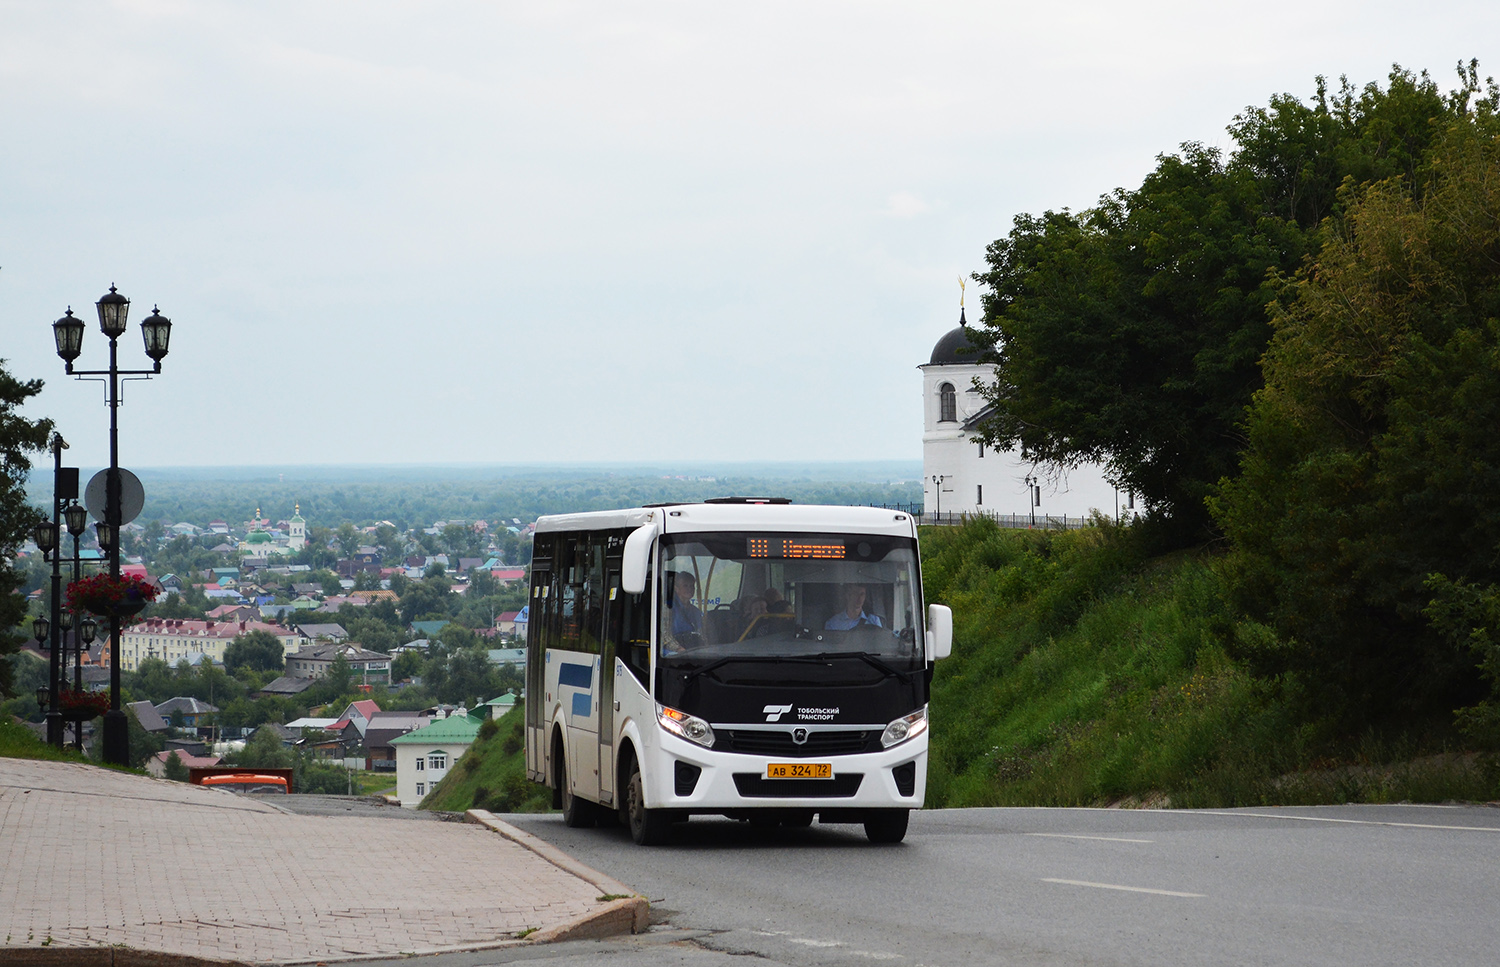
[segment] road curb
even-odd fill
[[[242,961],[215,959],[118,947],[66,947],[26,948],[0,948],[0,967],[241,967]]]
[[[649,901],[636,890],[581,863],[555,846],[505,822],[486,810],[471,809],[464,814],[467,821],[485,826],[532,852],[558,868],[591,884],[600,890],[602,896],[611,898],[602,908],[563,924],[543,929],[527,936],[527,940],[534,943],[546,943],[582,939],[595,939],[627,933],[645,932],[649,924]]]

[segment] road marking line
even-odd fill
[[[1153,840],[1072,834],[1036,833],[1027,833],[1028,836],[1055,838],[1065,838],[1131,843],[1152,844]]]
[[[1200,810],[1199,815],[1209,815],[1233,817],[1246,817],[1280,819],[1317,822],[1427,829],[1500,833],[1500,827],[1482,827],[1413,823],[1390,821],[1364,820],[1329,817],[1304,816],[1287,814],[1274,814]]]
[[[818,948],[831,948],[844,946],[843,942],[820,940],[804,938],[787,937],[788,942]]]
[[[1077,880],[1053,878],[1043,878],[1044,882],[1121,891],[1189,898],[1201,898],[1207,896],[1202,894],[1109,884]]]

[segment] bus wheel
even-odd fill
[[[625,793],[626,816],[633,841],[639,845],[660,845],[668,842],[671,836],[671,817],[664,809],[646,809],[643,783],[638,763],[632,760],[630,774]]]
[[[864,824],[867,837],[871,843],[900,843],[904,838],[908,829],[909,809],[881,809],[868,812]]]
[[[578,798],[570,790],[564,754],[560,743],[556,746],[555,759],[557,766],[557,782],[560,793],[563,819],[566,826],[573,828],[589,827],[594,825],[594,813],[593,804]]]

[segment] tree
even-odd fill
[[[127,715],[129,747],[129,762],[132,767],[140,768],[154,755],[165,748],[165,739],[146,731],[139,722],[133,709],[126,707]]]
[[[1488,626],[1489,605],[1500,582],[1500,301],[1500,192],[1493,175],[1500,162],[1500,122],[1494,97],[1449,129],[1429,160],[1433,180],[1418,200],[1398,178],[1348,196],[1347,232],[1331,235],[1274,306],[1276,335],[1265,357],[1265,382],[1247,416],[1248,443],[1237,478],[1223,482],[1211,508],[1236,550],[1232,560],[1242,607],[1277,630],[1277,640],[1241,642],[1241,650],[1267,677],[1293,673],[1311,684],[1330,711],[1429,715],[1480,699],[1476,661],[1488,653],[1469,647]]]
[[[408,650],[400,653],[394,660],[392,664],[392,682],[407,681],[415,676],[420,675],[427,659],[417,650]]]
[[[233,676],[242,666],[259,671],[279,671],[283,669],[285,650],[280,640],[268,632],[257,630],[237,637],[226,646],[224,654],[224,669]]]
[[[338,526],[335,538],[338,544],[342,557],[346,559],[354,555],[361,545],[362,534],[348,521],[344,521]]]
[[[174,750],[166,757],[165,764],[164,776],[168,781],[185,782],[189,781],[189,771],[187,767],[181,760],[178,751]]]
[[[451,596],[446,581],[440,577],[431,577],[415,582],[410,582],[400,600],[398,611],[402,619],[408,624],[412,621],[421,619],[422,615],[433,614],[446,617]]]
[[[296,757],[294,752],[283,745],[278,735],[269,729],[257,729],[243,747],[233,758],[236,765],[251,768],[294,768]]]
[[[1244,438],[1238,424],[1263,378],[1258,364],[1272,333],[1265,306],[1277,296],[1277,288],[1340,222],[1339,185],[1393,177],[1404,192],[1417,192],[1429,177],[1429,148],[1447,125],[1468,117],[1479,89],[1475,64],[1460,72],[1460,89],[1445,97],[1428,77],[1393,68],[1386,90],[1372,83],[1357,91],[1347,83],[1331,100],[1321,79],[1310,103],[1283,94],[1264,108],[1248,108],[1228,130],[1238,148],[1227,158],[1198,144],[1185,144],[1179,154],[1162,156],[1138,189],[1114,191],[1088,211],[1019,215],[1010,234],[988,246],[988,271],[974,276],[986,287],[982,358],[997,365],[996,380],[982,388],[994,411],[980,431],[991,446],[1019,446],[1023,455],[1059,473],[1085,462],[1103,462],[1110,481],[1145,498],[1151,518],[1174,544],[1210,535],[1205,499],[1218,480],[1234,473]]]
[[[401,643],[400,636],[393,628],[378,619],[361,616],[345,618],[341,617],[351,641],[357,642],[366,649],[388,654],[392,648]]]
[[[475,569],[470,572],[469,581],[469,589],[465,597],[485,597],[497,594],[500,590],[500,583],[496,580],[491,572]]]
[[[26,503],[25,485],[31,466],[29,455],[45,450],[53,430],[52,421],[45,419],[26,419],[17,411],[42,390],[42,380],[20,381],[9,373],[4,359],[0,359],[0,696],[12,695],[12,664],[4,657],[17,651],[24,639],[12,633],[26,613],[25,599],[15,593],[21,581],[13,563],[19,547],[43,515]]]

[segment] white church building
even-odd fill
[[[974,383],[993,381],[995,366],[979,361],[978,348],[970,339],[971,331],[961,308],[960,324],[938,339],[928,362],[918,367],[923,375],[923,464],[924,510],[927,515],[972,514],[981,513],[1004,518],[1034,516],[1040,526],[1046,518],[1087,518],[1095,509],[1112,518],[1127,512],[1128,496],[1105,481],[1100,467],[1090,464],[1068,472],[1062,479],[1051,480],[1016,451],[995,450],[980,441],[977,426],[988,415],[989,405]],[[1035,508],[1027,477],[1040,477]]]

